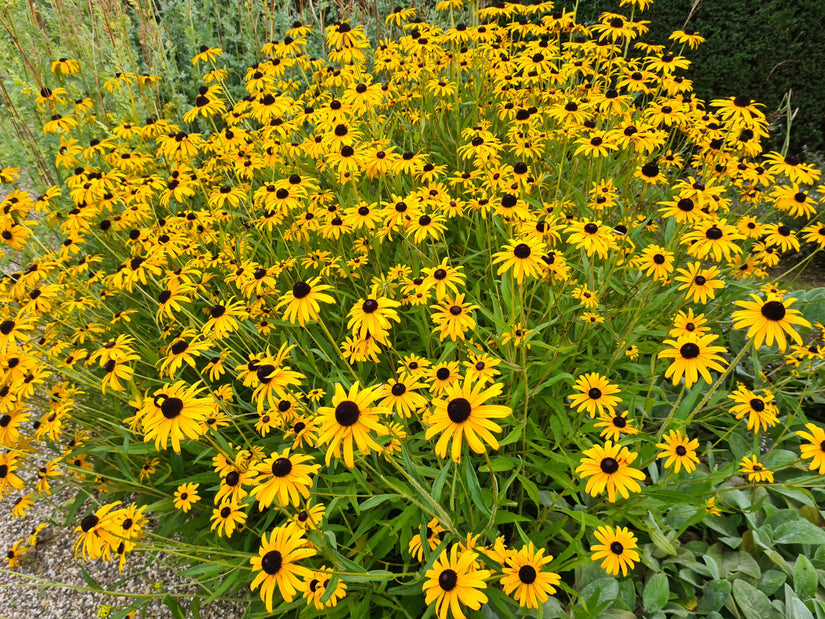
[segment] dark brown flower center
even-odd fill
[[[454,570],[450,569],[443,570],[438,578],[439,585],[444,591],[448,592],[452,590],[457,586],[458,576]]]
[[[183,408],[183,402],[180,398],[174,397],[166,397],[160,407],[163,415],[166,419],[173,419],[180,415]]]
[[[451,399],[447,406],[447,412],[448,416],[452,422],[458,424],[462,423],[468,419],[472,411],[472,408],[469,401],[462,397]]]
[[[341,426],[348,427],[354,425],[358,420],[360,416],[360,411],[358,405],[354,402],[346,399],[338,404],[335,410],[335,416],[336,420]]]
[[[770,321],[780,321],[786,316],[786,309],[782,303],[774,300],[775,301],[770,301],[764,304],[761,309],[761,314]]]
[[[609,475],[614,473],[619,470],[619,465],[618,461],[614,458],[610,457],[606,457],[601,460],[600,464],[600,468],[604,473]]]
[[[617,555],[619,555],[623,554],[624,550],[623,546],[620,542],[616,541],[615,541],[610,544],[610,548],[611,552]]]
[[[275,549],[266,553],[261,560],[261,566],[263,571],[270,575],[274,575],[278,573],[282,566],[283,559],[281,553]]]
[[[524,259],[528,258],[531,254],[531,248],[525,242],[520,244],[516,245],[513,251],[515,256],[520,259]]]
[[[700,349],[698,345],[692,342],[688,342],[681,346],[680,351],[681,356],[685,359],[693,359],[698,357],[700,353]]]
[[[282,457],[275,460],[271,467],[272,474],[277,477],[284,477],[288,475],[291,471],[293,466],[290,460]]]
[[[525,584],[531,584],[535,581],[537,577],[537,573],[534,567],[528,565],[524,565],[519,569],[518,576],[520,581]]]
[[[297,282],[292,289],[293,294],[296,299],[302,299],[306,297],[310,294],[311,290],[311,286],[305,282]]]
[[[763,400],[759,398],[754,398],[749,401],[750,406],[754,411],[758,412],[762,412],[765,408],[765,404]]]

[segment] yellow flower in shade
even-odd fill
[[[750,294],[753,301],[736,301],[735,304],[744,309],[733,312],[732,316],[734,329],[748,328],[746,336],[753,339],[755,348],[760,348],[763,342],[768,346],[772,346],[775,340],[780,350],[785,350],[787,346],[786,333],[790,335],[797,344],[802,345],[802,337],[793,329],[793,325],[808,327],[812,326],[801,314],[798,310],[787,308],[797,300],[792,298],[785,299],[777,295],[769,294],[764,301],[754,294]]]
[[[258,473],[255,481],[256,485],[249,494],[257,499],[260,511],[269,506],[276,499],[281,506],[299,505],[301,497],[308,499],[310,494],[309,490],[313,483],[310,475],[316,474],[321,465],[305,463],[312,462],[312,457],[301,454],[290,454],[290,449],[286,448],[282,453],[273,452],[270,457],[254,466]]]
[[[520,607],[537,608],[548,600],[549,595],[556,591],[555,586],[559,584],[561,580],[558,574],[547,571],[541,571],[543,566],[552,561],[553,557],[549,555],[544,557],[544,549],[535,550],[532,541],[517,552],[511,554],[502,571],[504,575],[501,581],[505,594],[510,595],[519,603]]]
[[[599,420],[594,426],[598,428],[603,428],[600,433],[600,437],[609,439],[615,442],[619,440],[624,435],[629,435],[638,434],[639,430],[634,425],[635,421],[627,419],[628,411],[621,413],[612,413],[614,414],[602,413],[599,416]]]
[[[425,434],[425,439],[429,440],[440,433],[434,452],[440,457],[446,457],[449,443],[452,439],[451,457],[456,463],[460,462],[463,438],[475,453],[486,453],[485,443],[493,449],[498,449],[498,443],[492,432],[501,432],[501,427],[491,419],[509,417],[513,411],[507,406],[484,404],[487,400],[497,397],[503,392],[503,384],[494,384],[485,389],[484,383],[472,383],[468,378],[445,387],[445,399],[432,401],[433,411],[428,420],[430,425]]]
[[[611,503],[615,502],[617,493],[626,499],[630,492],[641,492],[641,488],[637,480],[644,480],[646,474],[630,466],[639,454],[631,452],[625,447],[615,444],[608,440],[603,447],[597,444],[583,452],[584,457],[576,471],[582,479],[589,478],[586,485],[585,491],[594,497],[607,490],[608,494],[608,499]]]
[[[741,419],[748,414],[747,429],[759,432],[775,425],[778,421],[778,409],[772,393],[768,390],[764,390],[761,396],[746,388],[743,384],[739,383],[736,391],[726,397],[737,403],[729,411],[735,415],[737,420]]]
[[[711,497],[706,500],[705,509],[708,515],[717,516],[721,516],[722,514],[721,510],[717,507],[715,503],[716,501],[716,497]]]
[[[603,526],[597,528],[594,534],[599,543],[591,546],[593,552],[592,559],[596,562],[602,560],[601,567],[609,574],[616,576],[621,572],[623,576],[627,575],[628,569],[633,569],[634,563],[639,561],[639,554],[635,551],[637,547],[637,537],[626,527],[618,527],[614,528]]]
[[[174,494],[174,507],[186,513],[191,509],[193,505],[199,501],[200,497],[197,491],[200,484],[198,483],[186,483],[178,486]]]
[[[307,282],[301,281],[295,283],[290,291],[282,295],[275,309],[287,306],[283,315],[283,319],[293,324],[297,323],[303,327],[307,322],[318,319],[320,309],[319,302],[334,303],[336,299],[322,292],[333,287],[319,284],[321,277],[316,277]]]
[[[437,519],[434,518],[427,524],[424,536],[431,551],[435,550],[441,542],[440,534],[446,530],[439,524]],[[424,557],[422,541],[422,536],[420,532],[417,532],[410,541],[408,546],[409,554],[419,561],[423,561]]]
[[[573,388],[578,392],[569,396],[573,407],[579,412],[586,410],[592,419],[598,414],[606,413],[611,414],[615,413],[615,408],[622,400],[616,394],[620,393],[618,386],[610,383],[606,378],[594,372],[584,374],[578,378]]]
[[[746,456],[741,459],[739,472],[743,474],[747,474],[749,482],[764,482],[773,483],[774,479],[773,472],[766,468],[758,462],[756,456]]]
[[[437,619],[445,619],[451,610],[453,619],[466,619],[461,604],[477,611],[489,598],[481,591],[487,587],[485,580],[491,577],[492,573],[488,570],[475,568],[478,554],[471,551],[463,551],[459,553],[459,546],[455,543],[449,551],[444,549],[432,568],[426,572],[423,587],[426,605],[435,604]]]
[[[476,323],[471,314],[472,310],[479,309],[477,305],[464,302],[465,294],[459,294],[451,300],[448,296],[439,305],[430,305],[431,309],[439,310],[432,314],[432,319],[436,326],[432,332],[439,332],[441,342],[448,336],[452,341],[463,340],[467,331],[475,328]]]
[[[80,62],[74,59],[61,58],[51,63],[51,70],[53,74],[60,76],[65,76],[74,74],[80,72]]]
[[[657,459],[665,458],[664,466],[667,470],[672,467],[675,473],[679,473],[680,469],[682,468],[689,473],[694,471],[699,460],[696,454],[696,450],[699,446],[699,439],[689,439],[685,436],[683,436],[680,430],[674,430],[663,436],[664,443],[659,443],[655,446],[663,451],[657,455]]]
[[[302,585],[303,593],[308,605],[312,604],[317,610],[337,606],[338,602],[346,596],[347,588],[346,584],[342,579],[337,579],[337,584],[332,592],[328,594],[328,587],[332,584],[333,577],[331,572],[327,567],[323,567],[319,570],[313,571]]]
[[[674,359],[672,363],[665,372],[665,378],[672,378],[672,383],[676,386],[684,374],[685,380],[685,387],[689,388],[698,381],[699,375],[710,385],[713,381],[708,369],[724,372],[724,367],[720,362],[724,363],[724,359],[715,353],[727,351],[724,347],[710,344],[719,337],[715,335],[709,334],[702,336],[689,335],[680,337],[675,340],[665,340],[664,344],[671,347],[660,352],[657,358]]]
[[[273,612],[272,596],[276,586],[285,602],[291,602],[301,589],[301,581],[312,577],[312,570],[298,564],[298,561],[314,556],[317,550],[307,546],[302,529],[290,523],[273,529],[269,536],[263,534],[258,556],[249,559],[255,576],[250,586],[252,592],[260,586],[260,595],[269,613]]]
[[[292,521],[297,526],[304,530],[309,529],[315,530],[319,528],[323,521],[326,508],[324,504],[319,503],[312,505],[308,504],[306,508],[299,511],[293,516]]]
[[[493,264],[501,264],[497,272],[498,276],[512,270],[517,283],[521,285],[525,278],[538,279],[542,277],[543,267],[541,260],[544,249],[540,242],[529,236],[521,240],[512,240],[507,243],[502,251],[493,254]]]
[[[362,388],[357,381],[350,388],[348,393],[341,385],[336,383],[331,407],[319,407],[318,412],[321,425],[318,436],[319,445],[327,445],[326,462],[328,466],[333,456],[337,459],[343,457],[345,464],[348,468],[354,468],[354,445],[358,447],[360,454],[366,455],[373,451],[382,451],[382,447],[372,438],[371,432],[381,436],[388,434],[388,430],[380,421],[379,415],[391,413],[390,409],[372,405],[382,394],[381,386]]]
[[[825,430],[812,423],[806,423],[807,432],[803,431],[797,431],[796,434],[810,443],[801,445],[801,458],[804,460],[811,459],[809,466],[809,470],[819,469],[818,471],[820,475],[825,475]]]
[[[179,381],[173,385],[164,387],[156,391],[153,398],[147,397],[139,414],[143,422],[143,429],[145,433],[145,441],[155,440],[156,449],[166,449],[170,438],[174,452],[180,453],[180,441],[185,438],[196,439],[206,431],[202,422],[212,414],[216,405],[212,398],[200,398],[196,397],[202,390],[195,385],[187,387],[186,383]]]
[[[248,515],[241,509],[245,506],[232,499],[227,499],[214,508],[211,518],[212,522],[211,530],[218,529],[218,536],[221,537],[225,534],[229,539],[237,527],[242,527],[245,523]]]

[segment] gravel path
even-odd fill
[[[174,568],[139,552],[130,554],[123,573],[119,573],[117,561],[84,563],[75,559],[72,550],[74,536],[72,528],[62,528],[50,524],[38,534],[38,546],[22,557],[20,565],[12,570],[17,573],[0,572],[0,619],[90,619],[106,616],[107,607],[112,618],[130,605],[130,599],[95,592],[45,586],[27,576],[58,582],[67,585],[89,589],[81,567],[103,588],[138,594],[181,593],[192,595],[198,588],[180,576]],[[61,521],[62,517],[60,507],[72,498],[70,491],[65,489],[35,504],[23,518],[12,518],[15,495],[5,498],[0,504],[0,551],[4,555],[19,538],[27,539],[37,525],[50,519]],[[221,601],[202,607],[199,615],[204,619],[234,619],[243,616],[244,606]],[[172,612],[157,598],[138,611],[136,616],[154,619],[171,618]],[[8,568],[4,560],[0,568]],[[114,587],[126,578],[130,579]]]

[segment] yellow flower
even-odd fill
[[[623,576],[627,575],[628,569],[632,569],[635,562],[639,562],[639,554],[634,550],[638,547],[636,536],[626,527],[615,527],[615,529],[605,526],[597,528],[594,534],[599,543],[591,546],[593,561],[603,560],[601,566],[607,573],[616,576],[621,572]]]

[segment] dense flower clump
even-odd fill
[[[77,516],[76,555],[127,564],[131,551],[166,551],[214,562],[199,578],[231,574],[230,586],[256,590],[268,612],[293,608],[366,616],[369,603],[395,616],[421,616],[428,604],[440,619],[491,606],[538,609],[556,594],[565,606],[577,604],[574,570],[594,561],[610,575],[627,577],[640,562],[655,570],[650,548],[663,546],[661,526],[697,525],[743,507],[725,498],[742,483],[768,487],[779,477],[786,489],[822,484],[806,469],[825,471],[825,432],[803,405],[824,390],[825,329],[808,303],[771,280],[768,272],[786,252],[825,249],[818,170],[790,155],[760,152],[768,125],[760,105],[743,95],[706,103],[693,95],[682,50],[702,43],[696,32],[678,32],[671,47],[643,41],[647,1],[629,0],[588,27],[550,3],[465,9],[462,2],[442,1],[434,24],[401,7],[387,15],[388,37],[372,45],[362,27],[344,21],[325,28],[326,60],[305,53],[312,28],[300,23],[263,48],[240,93],[229,85],[221,49],[204,45],[192,61],[205,72],[199,94],[181,114],[155,107],[153,77],[122,73],[110,87],[131,92],[134,108],[105,112],[85,89],[80,62],[64,58],[51,66],[57,86],[38,93],[61,181],[38,196],[15,186],[16,170],[6,167],[0,238],[10,250],[36,247],[36,257],[0,280],[0,497],[20,502],[19,516],[69,474],[90,490],[95,508]],[[60,236],[52,247],[37,233],[44,228]],[[678,602],[690,610],[689,583]]]

